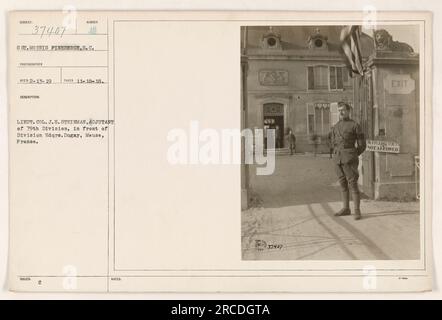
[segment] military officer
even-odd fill
[[[361,219],[360,202],[360,192],[358,188],[358,180],[359,176],[358,169],[359,160],[358,156],[363,153],[366,147],[366,143],[364,135],[359,124],[349,117],[350,111],[350,105],[344,102],[338,102],[338,111],[340,120],[333,127],[331,133],[332,145],[334,149],[334,166],[341,188],[341,192],[343,204],[343,208],[334,216],[343,216],[350,215],[351,211],[349,205],[349,191],[351,191],[354,205],[354,219],[357,220]]]

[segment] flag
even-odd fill
[[[350,25],[352,26],[345,26],[341,31],[340,38],[343,51],[346,57],[348,67],[352,73],[355,73],[363,76],[363,70],[361,48],[360,42],[361,26]]]

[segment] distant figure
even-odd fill
[[[280,138],[280,129],[278,125],[276,125],[275,128],[275,136],[276,144],[276,148],[280,148],[281,147]]]
[[[291,129],[289,129],[288,133],[286,138],[288,146],[290,150],[290,155],[294,155],[292,154],[296,153],[296,138]]]

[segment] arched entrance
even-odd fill
[[[275,129],[275,148],[283,148],[284,126],[284,104],[280,103],[265,103],[263,106],[263,127],[265,132],[268,129]],[[266,146],[267,149],[267,144],[265,142]]]

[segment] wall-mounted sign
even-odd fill
[[[409,94],[415,90],[415,80],[411,78],[409,74],[389,74],[391,75],[387,75],[384,79],[384,87],[387,91],[388,93],[393,94]]]
[[[260,70],[259,73],[259,81],[261,85],[272,86],[281,86],[288,85],[288,71],[284,70]]]
[[[369,140],[366,141],[367,145],[366,151],[382,152],[389,153],[399,153],[400,151],[400,146],[398,143],[390,141]]]

